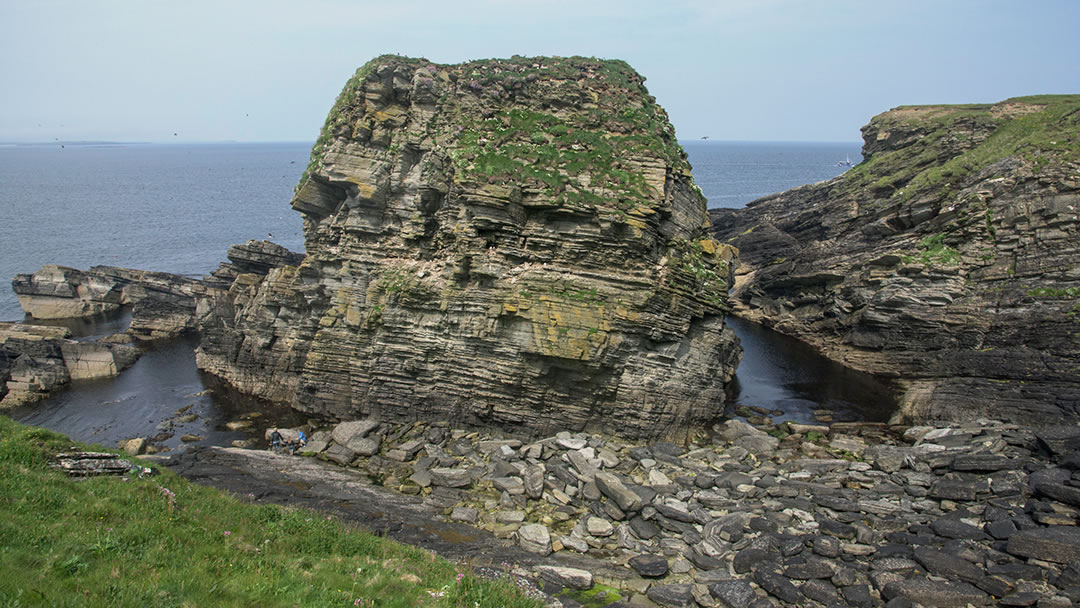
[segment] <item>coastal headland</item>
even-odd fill
[[[203,280],[107,267],[84,271],[52,266],[16,278],[13,285],[27,313],[39,318],[132,309],[128,331],[75,348],[61,331],[3,327],[4,406],[42,398],[78,376],[118,374],[139,342],[198,332],[197,364],[240,390],[309,413],[307,461],[236,448],[212,447],[160,457],[194,480],[280,502],[334,511],[454,556],[514,556],[555,591],[605,589],[602,605],[719,606],[1071,606],[1080,599],[1080,500],[1073,477],[1080,468],[1078,300],[1080,97],[1043,95],[987,105],[901,107],[876,117],[864,129],[864,161],[837,179],[767,197],[735,211],[707,209],[665,114],[626,63],[580,58],[520,58],[446,65],[384,55],[360,68],[338,96],[291,203],[305,222],[305,255],[257,240],[229,249],[229,262]],[[796,337],[848,366],[899,380],[906,392],[893,423],[776,424],[765,409],[718,423],[741,349],[723,319],[730,311]],[[352,509],[355,501],[379,502],[379,510]],[[562,605],[573,606],[587,597],[563,594]],[[417,516],[440,521],[419,531]]]

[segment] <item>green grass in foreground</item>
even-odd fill
[[[52,455],[72,448],[70,439],[43,429],[24,427],[0,415],[0,573],[0,607],[29,606],[332,606],[535,607],[541,604],[526,598],[508,582],[481,580],[430,553],[372,536],[310,511],[254,504],[190,483],[167,470],[145,479],[105,477],[77,481],[47,467]]]

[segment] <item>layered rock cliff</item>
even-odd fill
[[[202,341],[197,357],[200,367],[222,377],[244,391],[331,418],[448,419],[467,425],[520,425],[531,432],[602,427],[629,436],[659,436],[723,410],[723,391],[741,355],[735,336],[723,326],[732,249],[708,238],[706,205],[665,114],[643,87],[643,79],[623,62],[575,58],[519,58],[440,66],[425,60],[384,55],[366,64],[349,80],[330,113],[291,205],[304,216],[307,256],[301,264],[271,269],[265,277],[239,273],[226,296],[207,298],[200,306]]]
[[[959,420],[982,415],[1025,423],[1075,422],[1080,409],[1080,96],[1042,96],[1013,99],[991,105],[901,107],[877,116],[864,129],[863,162],[837,179],[759,199],[742,210],[713,210],[714,236],[739,248],[742,262],[733,296],[739,314],[814,345],[825,354],[854,368],[900,378],[905,389],[900,414],[908,420],[944,419]]]

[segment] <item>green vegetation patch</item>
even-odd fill
[[[623,61],[578,57],[519,57],[474,61],[453,66],[397,56],[383,56],[370,61],[352,76],[338,97],[313,148],[311,160],[300,185],[318,165],[334,138],[364,137],[353,132],[353,126],[379,114],[381,88],[377,94],[368,89],[375,72],[383,73],[384,66],[416,74],[414,82],[429,81],[436,108],[422,135],[430,145],[443,151],[449,158],[457,181],[521,186],[553,206],[580,209],[605,209],[623,215],[662,204],[664,193],[648,182],[642,162],[657,158],[675,172],[689,175],[690,167],[667,116],[644,86],[644,79]],[[386,145],[392,157],[398,153],[397,143]]]
[[[919,253],[914,256],[903,256],[904,263],[919,263],[929,266],[951,266],[959,264],[962,259],[961,253],[953,247],[945,244],[946,235],[942,232],[921,238],[917,246]]]
[[[901,107],[874,118],[871,123],[880,133],[902,128],[917,133],[916,144],[878,153],[845,174],[844,190],[869,189],[910,198],[935,189],[958,185],[966,178],[1005,158],[1014,157],[1029,161],[1036,174],[1080,160],[1080,95],[1042,95],[1009,99],[994,105],[978,104],[953,106]],[[989,131],[989,135],[969,149],[967,144],[972,133]]]
[[[622,597],[616,588],[597,583],[593,587],[587,590],[579,590],[565,589],[558,596],[565,597],[575,601],[585,608],[602,608],[611,604],[622,600]]]
[[[0,606],[265,606],[434,606],[539,607],[507,582],[481,580],[426,551],[392,543],[310,511],[257,504],[188,482],[165,469],[152,476],[102,477],[76,481],[49,466],[57,453],[73,449],[71,440],[50,431],[20,425],[0,416],[0,572]]]

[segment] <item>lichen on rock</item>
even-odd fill
[[[238,275],[226,297],[210,298],[203,304],[198,364],[248,392],[335,419],[451,419],[463,424],[517,426],[537,433],[563,429],[601,428],[629,436],[662,436],[718,413],[741,352],[733,333],[723,326],[734,249],[709,239],[706,204],[666,115],[643,86],[643,78],[623,62],[582,58],[515,58],[446,65],[397,56],[381,56],[365,65],[349,80],[330,113],[291,204],[304,218],[307,256],[300,265],[274,268],[265,277]]]
[[[738,313],[808,342],[827,355],[857,369],[901,379],[904,391],[899,414],[905,421],[966,420],[982,416],[1024,423],[1074,422],[1080,413],[1080,180],[1080,95],[1046,95],[1006,100],[996,104],[953,106],[903,106],[873,118],[864,129],[863,161],[839,178],[759,199],[742,210],[712,210],[714,237],[741,249],[741,263],[733,296]]]

